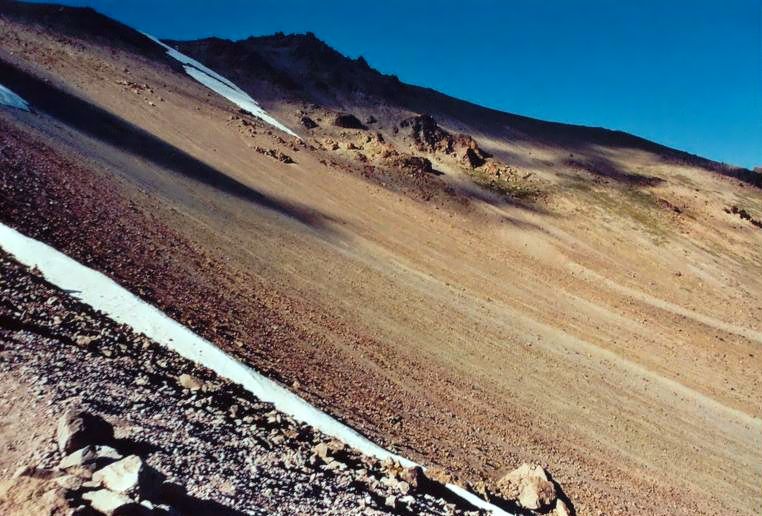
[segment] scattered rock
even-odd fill
[[[290,156],[277,149],[272,148],[270,149],[266,149],[262,147],[258,146],[253,149],[258,153],[262,154],[287,164],[291,164],[296,162]]]
[[[79,335],[74,340],[77,345],[84,348],[88,348],[97,342],[98,338],[94,336],[83,335]]]
[[[422,487],[426,482],[428,480],[425,475],[423,469],[419,466],[414,466],[403,470],[400,475],[400,478],[407,483],[411,487],[416,489]]]

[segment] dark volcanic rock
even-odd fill
[[[304,127],[308,129],[312,129],[318,127],[318,125],[313,119],[306,115],[301,117],[300,122]]]
[[[333,125],[344,128],[353,129],[360,129],[364,130],[368,128],[356,117],[352,114],[348,113],[340,113],[334,118]]]
[[[464,134],[453,135],[439,126],[430,115],[424,114],[403,120],[399,125],[403,128],[410,128],[410,134],[418,150],[425,152],[440,153],[456,156],[459,161],[471,169],[482,166],[490,155],[481,149],[471,136]]]

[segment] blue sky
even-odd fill
[[[427,1],[380,0],[376,2],[283,0],[71,0],[63,3],[89,6],[137,28],[163,38],[187,39],[215,35],[232,39],[278,32],[311,32],[351,58],[361,55],[374,67],[408,82],[438,89],[442,92],[501,110],[551,120],[619,129],[711,158],[748,167],[762,166],[762,0],[643,0],[623,2],[617,0]]]

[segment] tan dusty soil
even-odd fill
[[[762,504],[760,372],[762,368],[762,231],[722,209],[737,203],[762,216],[762,197],[758,189],[692,166],[661,162],[641,151],[611,149],[611,160],[665,181],[645,191],[598,180],[570,167],[542,166],[538,158],[525,166],[553,183],[547,198],[529,207],[502,202],[422,200],[398,185],[386,185],[320,163],[323,154],[293,147],[260,125],[251,137],[229,119],[236,109],[173,69],[142,58],[12,25],[0,20],[0,57],[103,110],[76,114],[65,125],[43,113],[0,111],[1,219],[108,273],[192,327],[295,389],[300,393],[386,445],[423,462],[445,466],[467,479],[494,478],[523,461],[544,463],[574,502],[578,514],[759,514]],[[104,121],[112,122],[123,139],[76,131],[77,120]],[[152,85],[154,105],[115,82],[121,79]],[[286,165],[255,152],[257,144],[292,154],[297,164]],[[122,121],[142,129],[186,155],[167,161],[157,156],[167,150]],[[292,106],[266,106],[293,126]],[[490,151],[517,149],[482,135]],[[532,156],[561,153],[538,145]],[[64,104],[74,100],[52,90]]]

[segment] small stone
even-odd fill
[[[67,474],[60,477],[55,478],[54,481],[57,485],[67,490],[72,491],[76,491],[81,488],[83,483],[82,479],[74,475]]]
[[[335,460],[331,460],[326,466],[326,469],[334,471],[334,470],[343,471],[347,469],[347,465],[344,463],[340,461]]]
[[[75,344],[80,347],[87,348],[94,344],[97,340],[97,337],[84,335],[80,335],[75,338]]]
[[[194,391],[200,390],[203,386],[202,381],[195,377],[191,375],[187,374],[181,374],[178,379],[178,383],[184,388],[189,390]]]
[[[385,501],[385,505],[395,510],[397,509],[398,501],[397,497],[393,495],[391,495],[386,497]]]
[[[405,481],[413,488],[417,488],[421,487],[426,483],[427,479],[425,474],[420,466],[414,466],[404,469],[400,474],[400,478]]]
[[[330,450],[328,444],[324,442],[321,442],[313,447],[312,450],[316,455],[322,459],[327,459],[330,455]]]
[[[398,482],[397,486],[399,490],[403,495],[407,495],[410,491],[411,487],[409,483],[405,481],[402,481]]]

